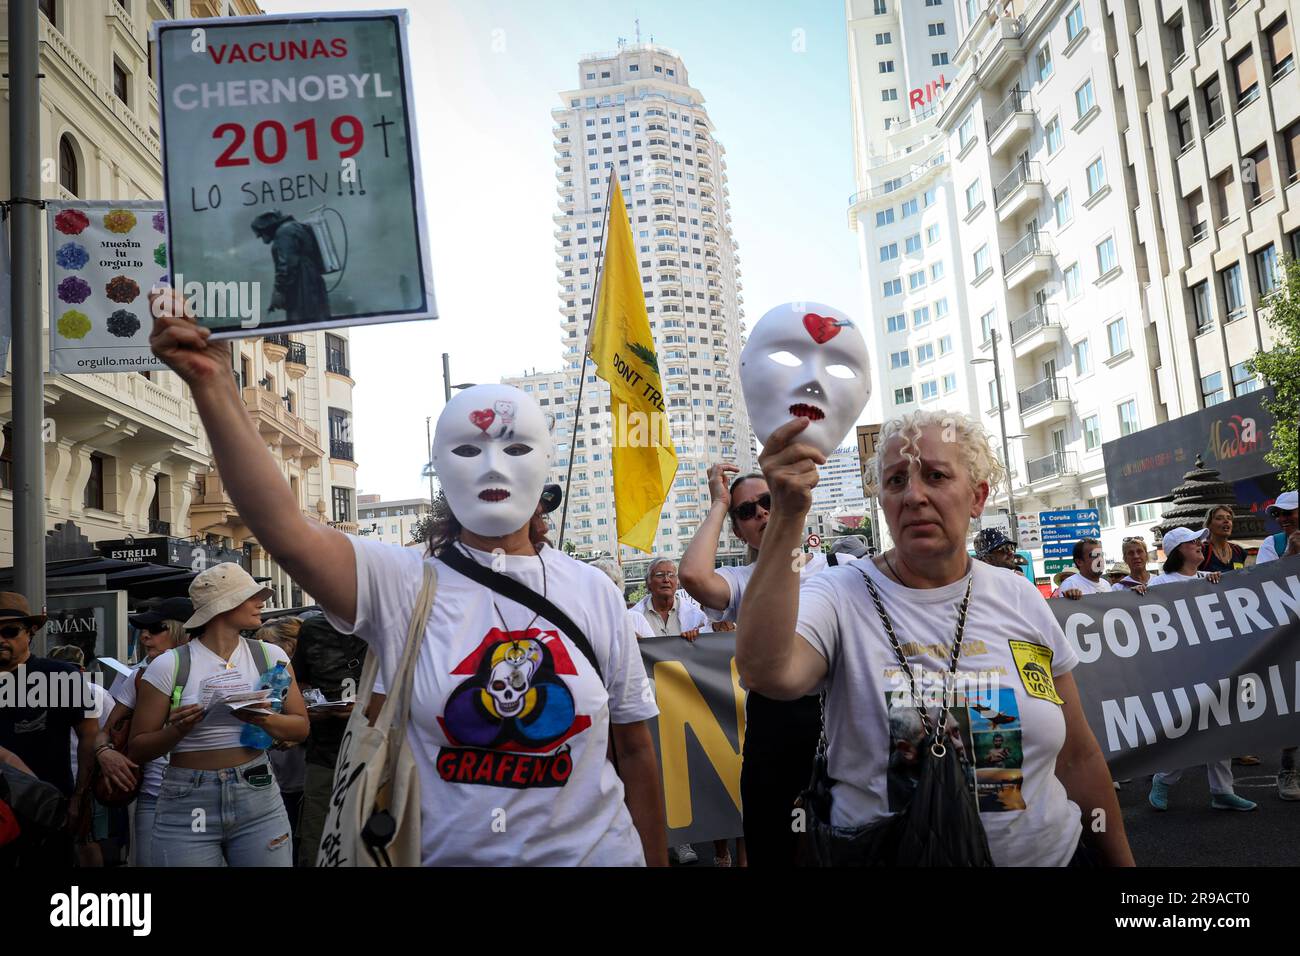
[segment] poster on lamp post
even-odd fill
[[[167,257],[161,201],[75,201],[47,200],[46,209],[51,373],[71,374],[122,373],[165,369],[153,355],[148,342],[152,322],[148,302],[149,289],[167,281]]]
[[[369,13],[237,17],[155,22],[169,251],[174,285],[216,337],[225,338],[437,317],[429,262],[409,71],[405,10]]]

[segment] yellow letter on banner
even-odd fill
[[[681,661],[661,661],[653,666],[657,702],[661,712],[658,719],[667,823],[672,830],[688,826],[693,819],[686,741],[686,727],[690,727],[738,810],[740,806],[739,783],[745,724],[745,693],[741,688],[734,658],[731,662],[732,689],[736,704],[738,741],[735,749]]]

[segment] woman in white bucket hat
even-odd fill
[[[141,684],[128,752],[140,762],[171,754],[159,793],[152,838],[153,866],[291,866],[293,860],[289,821],[266,752],[241,740],[246,723],[260,727],[274,739],[301,742],[308,734],[306,708],[283,649],[241,637],[241,632],[261,627],[261,609],[271,592],[235,563],[220,563],[200,573],[189,586],[194,612],[184,626],[202,633],[188,644],[162,654],[150,664]],[[257,689],[264,673],[282,663],[291,678],[280,714],[261,707],[234,709],[221,701],[231,695]],[[207,823],[196,832],[192,824],[199,809]]]
[[[1194,582],[1200,580],[1218,584],[1222,572],[1197,572],[1197,568],[1203,561],[1206,542],[1210,534],[1208,528],[1196,531],[1183,527],[1174,527],[1163,535],[1161,547],[1166,556],[1162,569],[1163,573],[1150,579],[1148,588]],[[1205,765],[1211,793],[1211,808],[1216,810],[1251,811],[1257,809],[1257,804],[1235,794],[1231,758]],[[1154,773],[1148,802],[1156,811],[1168,810],[1168,788],[1179,781],[1184,772],[1180,770]]]

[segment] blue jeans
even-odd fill
[[[136,799],[134,809],[134,842],[131,853],[131,865],[137,867],[150,865],[151,859],[152,836],[158,797],[141,793]]]
[[[239,767],[204,771],[184,769],[169,764],[164,774],[153,825],[151,861],[153,866],[176,867],[233,866],[292,867],[291,829],[285,808],[267,758],[263,755]],[[247,771],[264,767],[264,773],[248,780]]]

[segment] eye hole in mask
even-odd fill
[[[852,379],[857,378],[856,372],[846,366],[837,364],[831,365],[826,368],[827,373],[836,378],[843,379]]]
[[[529,446],[519,443],[511,445],[504,449],[505,454],[516,457],[525,455],[531,453],[533,449]]]
[[[458,456],[467,458],[477,456],[481,453],[481,449],[476,446],[468,444],[464,444],[452,449],[452,453]]]
[[[769,354],[768,358],[778,364],[788,367],[797,367],[801,365],[802,361],[792,353],[783,350]]]

